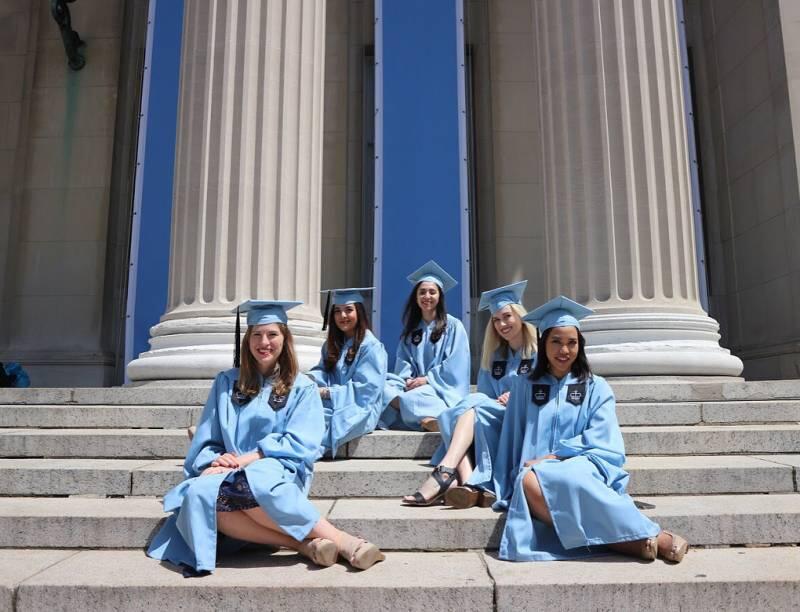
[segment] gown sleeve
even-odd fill
[[[447,356],[437,365],[430,368],[425,375],[430,385],[436,390],[437,394],[450,404],[454,404],[466,395],[469,391],[470,359],[469,342],[463,326],[457,319],[450,318],[447,323],[453,327],[453,332],[448,339],[450,344]]]
[[[225,452],[225,446],[218,414],[220,400],[225,401],[230,392],[226,388],[224,374],[220,373],[216,378],[212,386],[184,463],[184,476],[188,478],[197,476],[210,465],[212,461]]]
[[[322,345],[320,361],[305,374],[314,381],[318,387],[325,387],[329,385],[330,376],[329,375],[325,368],[325,357],[327,353],[327,343]]]
[[[625,461],[624,443],[617,419],[613,392],[607,382],[600,378],[595,378],[594,385],[589,402],[588,417],[585,428],[579,433],[571,438],[559,440],[554,447],[554,454],[560,458],[567,458],[582,455],[589,457],[597,464],[597,459],[617,467],[622,467]]]
[[[512,381],[510,398],[505,411],[498,446],[498,450],[493,465],[493,481],[498,500],[495,509],[506,509],[514,491],[514,485],[521,461],[522,447],[526,429],[526,417],[528,413],[527,392],[527,376],[517,376]]]
[[[492,382],[492,378],[490,372],[481,368],[478,373],[477,384],[477,391],[486,395],[491,398],[496,399],[495,392]]]
[[[356,405],[362,407],[380,404],[381,397],[386,379],[387,365],[387,355],[382,345],[378,341],[367,346],[363,346],[351,379],[346,384],[330,386],[331,399],[334,405],[339,406]]]
[[[280,431],[268,434],[257,443],[257,447],[265,457],[304,463],[310,467],[319,455],[319,450],[324,436],[325,426],[322,403],[316,388],[313,384],[306,383],[299,388],[295,387],[293,391],[294,397],[284,409],[288,411],[285,423],[284,431]]]
[[[393,374],[405,383],[405,379],[412,377],[414,374],[414,369],[413,360],[406,344],[405,339],[401,339],[396,350],[396,359]]]

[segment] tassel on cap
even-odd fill
[[[234,362],[233,365],[236,368],[240,368],[241,337],[240,336],[240,312],[238,306],[236,310],[235,333]]]
[[[322,327],[322,331],[325,331],[327,328],[330,311],[332,297],[333,291],[328,291],[326,301],[324,312],[324,317]]]

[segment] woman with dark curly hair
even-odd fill
[[[659,556],[673,562],[681,562],[689,545],[682,537],[663,530],[640,512],[626,492],[628,474],[623,468],[625,460],[624,444],[616,416],[614,395],[607,381],[591,372],[579,321],[593,311],[561,295],[523,317],[541,331],[537,362],[530,376],[519,376],[514,380],[503,423],[493,475],[498,501],[493,508],[508,511],[499,551],[499,558],[518,561],[565,559],[595,554],[600,546],[650,561]]]

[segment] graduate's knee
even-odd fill
[[[525,494],[528,500],[544,501],[544,499],[538,479],[534,471],[530,470],[523,478],[522,483]]]

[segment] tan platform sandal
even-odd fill
[[[680,563],[688,551],[689,545],[686,539],[669,531],[664,530],[663,533],[668,535],[673,539],[669,551],[665,554],[661,554],[660,556],[667,561],[674,563]]]
[[[385,556],[376,545],[359,538],[354,538],[351,536],[354,546],[348,550],[344,549],[339,552],[343,558],[345,558],[351,566],[357,569],[364,570],[368,569],[378,562],[385,560]]]
[[[335,564],[337,560],[339,552],[335,543],[329,539],[323,538],[317,538],[302,542],[298,551],[318,566],[325,567],[329,567]]]
[[[657,558],[658,554],[658,536],[654,536],[645,540],[641,551],[641,558],[649,561],[653,561]]]

